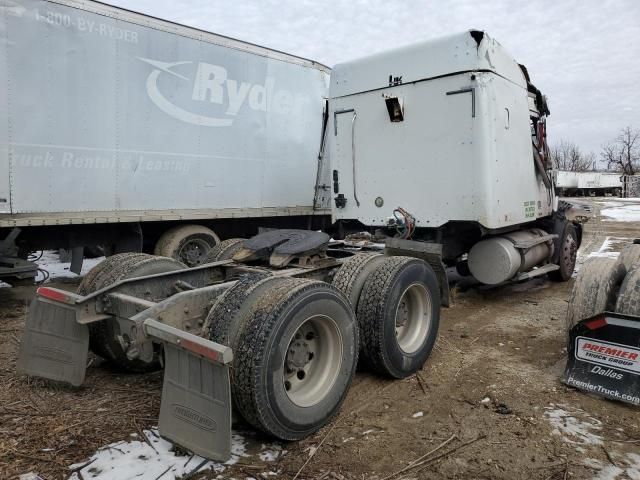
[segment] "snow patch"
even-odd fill
[[[280,445],[272,444],[268,445],[262,444],[261,451],[258,455],[261,461],[268,462],[272,462],[277,460],[287,452]]]
[[[101,448],[87,461],[70,466],[70,470],[77,470],[70,476],[68,480],[81,480],[82,478],[96,480],[154,480],[158,478],[165,480],[176,480],[186,475],[206,470],[218,474],[224,471],[228,466],[237,463],[241,458],[252,457],[247,451],[247,441],[240,433],[232,433],[231,459],[223,463],[213,462],[196,455],[177,455],[172,443],[160,437],[156,427],[143,432],[153,447],[141,440],[122,441],[111,444]],[[258,456],[263,462],[269,462],[278,458],[286,452],[282,447],[276,444],[263,444]]]
[[[600,257],[617,258],[619,255],[621,249],[628,243],[630,239],[626,237],[615,237],[607,236],[602,244],[598,250],[598,251],[590,253],[587,257]]]
[[[601,215],[608,217],[610,220],[604,219],[604,221],[609,221],[613,220],[621,222],[635,222],[640,221],[640,204],[621,204],[621,206],[617,206],[610,208],[601,209]]]
[[[544,416],[554,428],[551,434],[561,436],[565,442],[573,444],[582,444],[599,445],[603,443],[603,437],[594,433],[602,429],[600,421],[581,410],[577,409],[572,410],[568,407],[561,405],[553,405],[545,408]],[[582,419],[577,417],[583,417]]]
[[[616,452],[611,452],[617,465],[605,464],[596,459],[587,458],[583,462],[584,465],[598,472],[592,480],[614,480],[627,478],[633,480],[640,480],[640,455],[633,453],[628,453],[624,456]]]
[[[40,259],[36,260],[37,265],[42,269],[48,271],[49,277],[46,282],[57,279],[68,278],[77,278],[78,276],[74,273],[70,271],[71,262],[61,262],[57,251],[50,250],[42,251],[42,255]],[[106,258],[104,257],[99,257],[97,258],[86,258],[84,259],[81,271],[81,275],[84,275],[96,265]],[[37,281],[41,281],[43,278],[40,272],[36,278]]]

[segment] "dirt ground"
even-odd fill
[[[299,479],[565,479],[569,478],[640,479],[640,409],[598,398],[564,386],[559,380],[566,358],[564,320],[572,282],[557,284],[544,278],[498,288],[454,288],[454,306],[443,310],[439,338],[433,353],[419,375],[402,381],[390,381],[360,371],[336,420],[305,441],[282,445],[287,452],[272,462],[250,457],[226,468],[219,478],[294,478],[300,469]],[[56,387],[15,374],[15,361],[27,304],[34,288],[0,288],[0,478],[18,478],[18,474],[36,472],[45,479],[68,478],[71,464],[85,461],[100,448],[157,424],[162,374],[121,375],[94,359],[89,367],[85,387],[78,389]],[[614,239],[640,237],[640,222],[607,221],[599,215],[600,208],[612,199],[580,200],[591,205],[596,216],[587,223],[579,263],[602,246],[608,236]],[[216,478],[218,473],[199,473],[189,478]],[[422,457],[426,459],[402,473],[409,463]],[[251,442],[267,442],[257,436]],[[623,244],[614,243],[614,251]]]

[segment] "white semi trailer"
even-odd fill
[[[30,251],[52,248],[72,248],[80,261],[82,247],[101,245],[111,252],[146,251],[177,258],[191,266],[201,263],[209,248],[225,237],[254,235],[259,227],[321,228],[329,225],[328,191],[321,186],[314,198],[323,113],[328,92],[329,69],[317,62],[96,2],[69,0],[8,0],[0,3],[0,66],[0,230],[0,277],[13,283],[34,278],[35,265],[24,260]],[[328,185],[328,177],[316,183]]]
[[[247,240],[229,239],[210,250],[204,264],[189,269],[175,259],[132,252],[111,256],[88,273],[76,294],[49,287],[40,288],[28,316],[17,366],[22,372],[79,386],[85,379],[88,349],[121,368],[139,372],[157,368],[163,358],[165,372],[159,428],[161,434],[188,449],[210,458],[225,459],[230,453],[232,404],[246,421],[259,430],[283,440],[303,439],[330,421],[344,400],[360,356],[375,373],[394,378],[410,376],[422,367],[436,342],[441,305],[450,304],[445,264],[464,266],[482,283],[493,284],[547,274],[560,281],[571,277],[580,240],[580,226],[567,219],[567,204],[558,205],[550,179],[545,134],[546,100],[530,82],[526,69],[515,62],[498,43],[483,32],[473,30],[337,66],[332,72],[319,175],[331,176],[333,238],[364,231],[384,243],[384,249],[357,249],[350,241],[331,241],[328,233],[305,230],[271,230]]]
[[[608,195],[617,196],[622,196],[623,188],[623,176],[619,173],[597,172],[577,172],[557,170],[551,173],[555,181],[555,190],[558,195],[565,196],[604,196]]]

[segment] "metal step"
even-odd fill
[[[518,242],[514,243],[514,246],[519,249],[528,249],[536,245],[549,241],[553,240],[559,236],[556,234],[548,234],[525,241]]]
[[[559,265],[555,264],[547,264],[530,271],[522,273],[516,276],[515,280],[518,281],[527,280],[539,276],[546,274],[552,271],[555,271],[560,269]]]

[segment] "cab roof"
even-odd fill
[[[491,71],[526,89],[527,81],[520,66],[499,43],[481,30],[470,30],[463,32],[402,47],[336,65],[331,71],[330,97],[335,98],[390,87],[399,76],[403,84],[467,72],[480,71]]]

